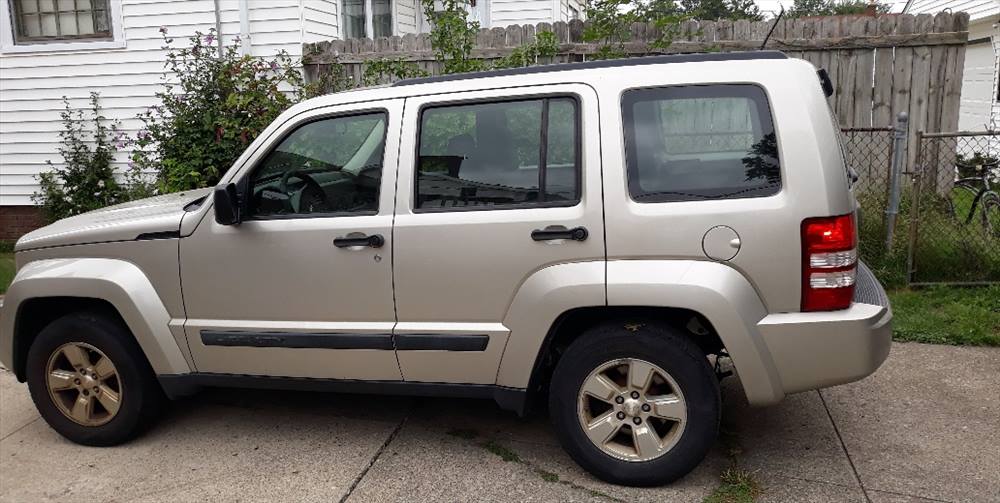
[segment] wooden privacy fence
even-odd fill
[[[773,24],[774,32],[765,48],[783,51],[791,57],[804,59],[829,72],[835,89],[829,101],[842,128],[889,127],[898,111],[906,111],[910,118],[910,145],[914,144],[917,131],[955,131],[957,127],[969,14],[943,12],[936,15],[837,16],[752,22],[747,20],[685,21],[679,26],[673,42],[667,49],[651,49],[648,44],[660,35],[652,24],[638,23],[632,26],[632,39],[625,44],[625,52],[632,56],[666,53],[757,50]],[[365,62],[384,58],[411,61],[432,75],[440,72],[440,64],[435,61],[428,34],[409,34],[401,37],[337,40],[306,44],[303,51],[307,78],[314,79],[333,64],[342,65],[355,82],[361,82]],[[510,54],[513,49],[534,40],[536,32],[553,31],[559,44],[558,54],[552,62],[582,61],[597,51],[600,45],[583,41],[584,23],[575,19],[568,23],[560,22],[480,30],[472,55],[476,58],[493,60]],[[917,148],[908,148],[908,165],[912,165]]]

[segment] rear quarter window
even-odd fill
[[[780,168],[776,137],[767,98],[761,88],[747,84],[680,86],[634,90],[625,92],[622,102],[628,185],[631,198],[641,203],[759,197],[773,195],[781,189]]]

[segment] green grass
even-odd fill
[[[0,294],[4,294],[13,279],[15,271],[14,256],[12,253],[0,253]]]
[[[973,194],[961,189],[955,189],[949,198],[926,192],[921,197],[918,241],[914,253],[915,282],[967,282],[1000,281],[1000,236],[991,233],[982,225],[978,210],[973,222],[965,225],[964,220],[970,208]],[[884,204],[879,193],[859,193],[858,198],[864,208],[862,221],[859,227],[861,257],[872,269],[883,284],[890,288],[903,287],[907,282],[906,265],[911,226],[912,201],[911,192],[907,190],[903,194],[895,231],[893,249],[888,252],[884,249],[885,232],[884,225]]]
[[[890,291],[889,294],[894,314],[894,340],[959,345],[1000,346],[1000,285],[979,287],[931,287],[911,290],[905,289]]]
[[[726,469],[722,474],[720,486],[713,491],[710,495],[703,500],[703,503],[752,503],[760,495],[762,491],[759,484],[755,479],[752,473],[746,470],[734,467]]]

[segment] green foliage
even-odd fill
[[[72,109],[67,98],[63,98],[64,110],[61,114],[63,129],[60,133],[61,145],[58,150],[64,161],[64,165],[58,167],[50,161],[46,162],[52,169],[38,176],[40,191],[31,197],[41,208],[46,219],[53,221],[122,202],[129,198],[129,192],[118,183],[112,164],[115,153],[121,145],[116,122],[109,123],[102,114],[98,94],[90,93],[90,106],[86,112],[82,109]]]
[[[585,8],[588,24],[583,31],[583,39],[588,42],[595,42],[600,44],[596,53],[592,55],[590,59],[614,59],[626,57],[625,44],[631,39],[631,25],[641,20],[639,9],[634,8],[632,0],[589,0]]]
[[[971,206],[971,193],[957,187],[947,196],[925,191],[921,196],[919,215],[919,239],[914,250],[914,266],[917,270],[915,280],[923,282],[950,281],[976,282],[1000,277],[1000,238],[983,226],[978,215],[968,225],[963,222]],[[907,285],[907,259],[910,230],[914,211],[911,191],[904,189],[896,222],[892,251],[885,251],[884,202],[878,193],[859,193],[857,197],[864,213],[859,228],[859,255],[888,289]]]
[[[0,252],[0,294],[4,294],[15,276],[15,263],[13,254]]]
[[[530,43],[514,49],[512,53],[496,61],[492,64],[492,68],[498,69],[503,68],[517,68],[530,66],[538,63],[540,60],[551,59],[557,54],[559,49],[556,37],[553,32],[546,31],[537,33],[534,41]]]
[[[795,0],[793,6],[788,12],[789,17],[821,16],[842,15],[855,15],[865,13],[868,7],[868,2],[865,0]],[[890,4],[876,3],[876,11],[879,13],[888,13]]]
[[[990,182],[994,181],[1000,174],[1000,170],[997,166],[999,159],[995,156],[988,155],[981,152],[974,152],[973,156],[965,156],[958,153],[956,165],[959,173],[959,178],[982,177],[984,170],[989,169],[992,175]]]
[[[712,493],[704,499],[704,503],[752,503],[762,492],[759,484],[752,473],[746,470],[734,467],[730,467],[723,472],[721,476],[721,485]]]
[[[522,463],[522,460],[516,451],[504,446],[493,440],[490,440],[481,444],[484,449],[501,458],[506,462]]]
[[[468,13],[465,7],[467,0],[421,0],[421,4],[432,26],[430,35],[431,45],[434,51],[436,60],[442,64],[442,74],[449,74],[478,71],[485,69],[484,61],[472,58],[472,52],[480,27],[478,22],[468,20]],[[435,8],[438,3],[442,8]]]
[[[328,65],[320,71],[316,79],[304,85],[301,94],[303,99],[307,99],[328,94],[349,90],[355,88],[356,84],[352,76],[348,75],[344,66],[338,63]]]
[[[157,172],[156,184],[161,191],[170,192],[214,185],[241,153],[280,113],[291,105],[297,96],[289,96],[280,87],[287,85],[300,94],[304,88],[303,76],[286,53],[279,53],[273,60],[240,54],[240,40],[217,51],[214,29],[207,34],[197,33],[188,39],[189,45],[177,49],[164,28],[160,28],[168,51],[163,81],[164,89],[156,94],[161,103],[138,116],[145,128],[133,139],[132,161],[140,170]]]
[[[599,43],[597,50],[589,59],[613,59],[627,57],[626,44],[631,40],[631,28],[634,23],[652,23],[657,32],[657,37],[649,43],[649,47],[655,49],[664,49],[668,47],[679,32],[680,23],[692,17],[672,0],[652,0],[648,2],[641,2],[633,0],[589,0],[585,9],[588,23],[584,30],[583,37],[585,41]]]
[[[745,19],[753,21],[759,21],[765,18],[753,0],[681,0],[680,5],[684,14],[695,19],[704,20],[714,20],[723,19],[734,20]]]
[[[415,63],[398,58],[391,59],[385,58],[381,58],[364,63],[363,85],[368,86],[372,86],[384,83],[393,80],[427,76],[429,74],[422,69]]]
[[[894,315],[894,340],[942,344],[990,346],[1000,346],[1000,285],[977,287],[948,287],[944,286],[916,289],[903,289],[889,292]]]

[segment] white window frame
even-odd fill
[[[374,28],[373,19],[372,0],[364,0],[365,28],[364,38],[374,39]],[[391,32],[389,36],[393,36],[397,34],[397,23],[396,0],[389,0],[391,17]],[[341,39],[347,40],[346,34],[347,14],[344,5],[344,0],[338,0],[338,7],[341,12],[341,26],[346,28],[341,30]],[[419,0],[413,0],[416,2],[419,10]]]
[[[112,39],[95,39],[61,40],[49,42],[39,42],[15,44],[10,0],[0,0],[0,53],[9,54],[90,50],[124,48],[125,44],[122,16],[122,5],[121,0],[109,0],[109,15],[112,26]]]

